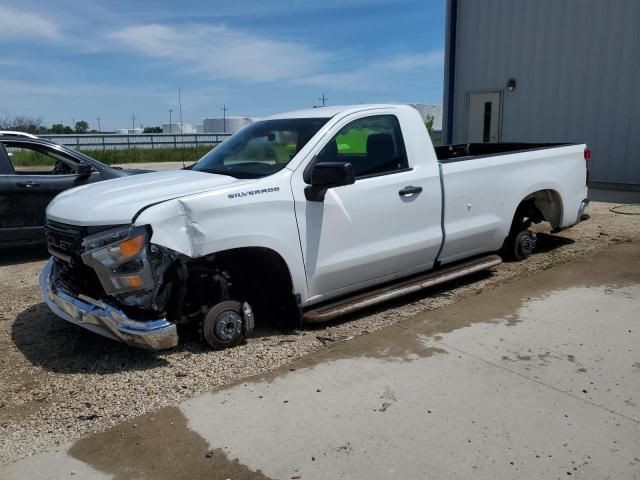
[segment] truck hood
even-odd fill
[[[137,212],[147,206],[176,198],[238,183],[246,183],[248,180],[239,180],[232,177],[188,170],[170,170],[136,175],[104,181],[67,190],[53,199],[47,208],[47,218],[58,222],[81,226],[114,225],[130,223]]]

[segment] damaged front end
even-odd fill
[[[55,314],[68,321],[110,338],[123,341],[134,346],[157,350],[174,347],[178,342],[177,328],[165,311],[165,305],[171,294],[171,282],[163,282],[163,277],[172,266],[177,256],[175,252],[150,243],[151,227],[120,226],[96,232],[50,221],[47,225],[47,238],[49,250],[52,256],[41,275],[40,284],[44,299]]]
[[[115,228],[86,237],[82,242],[82,262],[94,270],[106,294],[116,299],[123,306],[148,310],[162,311],[164,306],[157,296],[163,285],[162,278],[176,257],[175,253],[167,249],[150,244],[151,230],[149,226]]]

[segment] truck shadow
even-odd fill
[[[19,313],[13,323],[11,333],[12,340],[16,347],[32,364],[56,373],[87,373],[107,375],[127,371],[147,370],[168,365],[168,361],[156,352],[136,349],[100,336],[68,323],[52,314],[45,303],[40,303]]]
[[[536,247],[533,254],[546,253],[561,247],[573,244],[575,243],[575,240],[569,238],[551,234],[545,233],[536,233],[537,238]]]
[[[10,266],[35,261],[41,261],[47,259],[49,255],[45,243],[38,243],[36,244],[30,244],[22,246],[4,247],[0,247],[0,266]]]
[[[49,371],[63,374],[84,373],[107,375],[130,371],[141,371],[164,367],[171,364],[165,356],[187,354],[201,354],[212,353],[211,349],[203,344],[194,327],[179,330],[180,344],[175,348],[162,352],[158,352],[140,349],[106,338],[57,318],[44,302],[26,309],[18,314],[11,328],[11,338],[17,349],[34,365]],[[275,336],[295,335],[294,331],[288,332],[265,326],[256,330],[251,337],[265,339]]]

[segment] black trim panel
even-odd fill
[[[466,144],[446,145],[435,147],[435,151],[439,162],[443,164],[451,163],[476,159],[537,150],[542,150],[567,146],[580,145],[573,143],[470,143]]]

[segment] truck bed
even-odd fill
[[[549,220],[553,228],[568,227],[576,222],[580,203],[586,196],[586,163],[584,157],[585,144],[555,143],[487,143],[445,146],[436,148],[436,155],[440,166],[444,208],[443,225],[445,240],[440,257],[443,264],[462,259],[464,255],[494,251],[500,248],[509,231],[516,207],[531,193],[541,191],[545,192],[542,201],[557,206],[558,215]]]
[[[458,144],[444,145],[435,147],[436,156],[440,163],[447,163],[484,157],[534,150],[539,150],[556,147],[572,145],[571,143],[468,143],[466,144]]]

